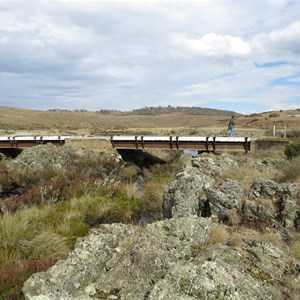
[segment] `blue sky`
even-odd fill
[[[199,106],[232,110],[246,114],[271,110],[300,108],[300,1],[276,0],[254,1],[152,1],[42,0],[28,1],[0,0],[0,105],[34,109],[49,109],[53,108],[98,110],[105,109],[130,110],[147,106]]]

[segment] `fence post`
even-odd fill
[[[273,136],[277,135],[276,134],[276,126],[274,124],[273,129]]]

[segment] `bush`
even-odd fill
[[[295,140],[289,144],[285,146],[285,149],[284,154],[286,155],[287,159],[291,160],[293,158],[297,156],[300,156],[300,139],[297,139]]]
[[[290,160],[286,163],[285,164],[281,164],[280,168],[281,172],[280,173],[277,177],[277,180],[280,182],[293,182],[297,181],[298,178],[300,178],[300,156],[299,156]]]
[[[287,137],[290,138],[300,138],[300,130],[292,129],[293,130],[288,130],[287,133]]]
[[[278,113],[274,113],[276,112],[269,114],[269,118],[279,117],[281,115]]]

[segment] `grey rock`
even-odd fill
[[[225,173],[227,171],[238,166],[236,161],[232,158],[226,154],[223,154],[219,156],[210,157],[212,156],[198,156],[197,158],[193,158],[192,161],[192,166],[199,169],[202,173],[212,176],[221,175]]]
[[[7,165],[10,169],[17,168],[29,167],[37,169],[46,167],[51,165],[59,168],[72,161],[78,156],[75,151],[72,147],[68,146],[55,146],[50,143],[43,145],[39,145],[26,149],[15,159],[8,162]]]
[[[211,186],[214,180],[210,177],[201,173],[198,169],[190,167],[186,167],[183,172],[178,174],[175,180],[174,180],[165,188],[163,198],[163,213],[164,217],[168,218],[177,217],[175,218],[191,215],[199,215],[199,200],[205,189]]]
[[[166,276],[157,282],[150,293],[149,300],[162,299],[166,300],[177,299],[184,299],[188,300],[197,299],[258,299],[279,299],[283,291],[276,289],[276,283],[282,282],[282,276],[284,271],[275,265],[279,262],[286,266],[293,265],[291,258],[287,257],[283,251],[273,246],[266,244],[257,244],[250,246],[245,245],[243,248],[231,248],[225,245],[217,244],[206,249],[210,255],[202,253],[192,262],[186,261],[176,265],[166,274]]]
[[[147,292],[152,289],[153,285],[169,271],[178,261],[192,259],[191,245],[198,247],[205,245],[211,226],[211,220],[202,218],[192,217],[167,220],[154,223],[145,227],[133,226],[121,224],[102,225],[97,229],[93,229],[88,236],[78,241],[75,249],[66,260],[59,262],[47,271],[32,275],[24,284],[23,291],[26,299],[90,299],[95,298],[114,299],[142,299]]]
[[[230,209],[239,209],[241,205],[242,198],[244,193],[243,191],[243,187],[241,183],[235,180],[227,179],[217,187],[211,187],[206,190],[206,196],[209,203],[211,212],[217,215],[226,215]]]
[[[4,154],[0,152],[0,161],[3,160],[7,159],[7,156]]]
[[[297,210],[295,213],[294,224],[295,230],[298,232],[300,232],[300,210]]]
[[[246,201],[244,208],[245,214],[249,217],[253,217],[253,218],[271,221],[276,221],[280,223],[287,228],[292,228],[294,225],[294,221],[296,216],[298,188],[296,184],[288,183],[284,183],[280,184],[270,180],[262,178],[258,178],[253,184],[250,189],[249,196],[250,201]]]
[[[286,251],[272,244],[249,240],[244,241],[239,247],[232,247],[219,243],[208,245],[207,241],[213,225],[209,218],[185,217],[171,219],[150,224],[144,227],[120,224],[102,225],[98,228],[91,230],[88,236],[79,240],[74,250],[66,260],[59,262],[47,271],[32,275],[25,283],[23,287],[23,292],[26,300],[47,299],[51,300],[66,299],[111,299],[134,300],[147,299],[151,300],[188,299],[281,299],[290,293],[288,280],[297,280],[297,275],[290,271],[296,268],[297,262]],[[286,276],[287,269],[291,272],[290,277]]]

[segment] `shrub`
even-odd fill
[[[281,172],[279,176],[278,181],[283,182],[293,182],[297,181],[298,178],[300,178],[300,156],[299,156],[292,159],[286,163],[281,165]]]
[[[288,130],[287,133],[287,137],[290,138],[300,138],[300,130],[292,129],[293,130]]]
[[[45,271],[57,261],[55,259],[35,258],[37,259],[11,261],[8,265],[4,265],[0,266],[0,299],[12,299],[19,300],[24,299],[21,291],[24,282],[29,278],[31,274],[39,272]]]
[[[300,139],[297,139],[295,140],[289,144],[285,146],[285,149],[284,154],[286,155],[287,159],[291,160],[293,158],[297,156],[300,156]]]
[[[279,117],[281,115],[279,113],[273,112],[275,113],[270,113],[269,116],[269,118]]]
[[[9,172],[7,167],[5,163],[2,161],[0,161],[0,194],[8,192],[10,190],[16,186],[16,182],[15,181]]]

